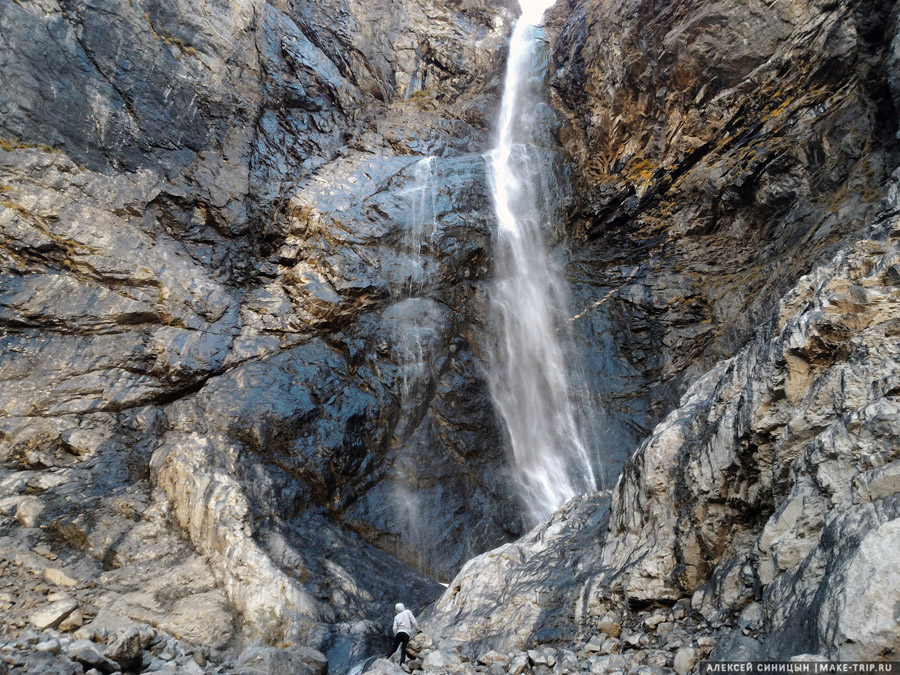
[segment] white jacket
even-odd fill
[[[418,624],[413,614],[410,610],[406,609],[396,615],[393,622],[393,631],[395,635],[400,632],[403,632],[412,637],[414,636],[413,628],[417,631],[420,630]]]

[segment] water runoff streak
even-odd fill
[[[566,286],[551,259],[543,233],[552,220],[548,186],[550,166],[535,143],[540,111],[545,106],[539,62],[540,32],[536,25],[554,0],[519,0],[522,10],[511,39],[496,147],[486,156],[498,223],[495,251],[496,278],[491,295],[491,310],[499,339],[490,362],[490,392],[510,438],[514,469],[533,522],[543,522],[567,499],[594,489],[596,482],[574,400],[569,359],[560,343],[558,331],[564,330],[568,296]]]

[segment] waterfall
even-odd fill
[[[573,393],[571,359],[559,341],[565,334],[568,295],[566,287],[549,254],[543,231],[550,225],[552,206],[548,187],[550,166],[534,141],[541,108],[546,105],[542,97],[543,73],[536,71],[540,31],[535,25],[554,0],[520,1],[523,13],[516,23],[511,39],[496,147],[486,156],[498,224],[495,246],[495,280],[490,296],[492,316],[498,339],[490,359],[489,376],[490,392],[509,437],[515,475],[534,522],[542,522],[567,499],[595,488],[596,482]]]
[[[431,300],[433,288],[433,271],[429,265],[433,255],[434,239],[438,228],[436,208],[436,186],[433,167],[434,157],[428,156],[415,163],[413,170],[413,181],[411,186],[401,192],[408,205],[409,218],[406,224],[400,248],[402,263],[402,287],[398,294],[401,299],[393,308],[397,315],[393,321],[394,331],[394,346],[403,377],[404,407],[413,393],[411,388],[425,377],[429,358],[440,338],[435,332],[438,321]]]
[[[434,236],[437,229],[435,197],[435,182],[433,172],[434,156],[428,156],[415,163],[413,186],[402,192],[410,204],[410,222],[405,231],[403,242],[403,251],[407,257],[408,275],[406,294],[410,296],[427,295],[429,290],[430,275],[427,266],[427,261],[423,253],[433,253]]]

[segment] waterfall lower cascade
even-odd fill
[[[397,315],[394,319],[394,346],[403,377],[403,388],[404,408],[409,401],[413,384],[423,379],[429,366],[428,352],[433,352],[441,337],[437,330],[440,319],[436,315],[433,299],[433,272],[429,265],[430,260],[434,253],[434,241],[438,228],[436,209],[436,183],[434,173],[434,156],[428,156],[414,163],[412,185],[401,193],[409,204],[408,218],[400,248],[402,287],[397,289],[397,296],[401,298],[394,308]]]
[[[537,71],[540,32],[536,25],[553,0],[519,0],[523,10],[511,38],[497,144],[487,157],[498,225],[495,247],[495,281],[491,296],[491,310],[499,340],[491,357],[489,378],[492,398],[508,432],[515,474],[534,523],[541,522],[570,497],[594,490],[596,481],[580,422],[581,413],[574,403],[571,360],[560,343],[560,331],[565,332],[568,298],[566,287],[549,254],[543,231],[550,224],[551,212],[548,184],[550,167],[535,143],[540,110],[546,106],[542,93],[542,73]]]
[[[406,294],[410,296],[429,295],[430,275],[423,252],[431,253],[437,228],[435,199],[434,156],[428,156],[414,163],[414,185],[404,192],[410,204],[410,224],[405,230],[403,250],[407,257],[408,273]]]

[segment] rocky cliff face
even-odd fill
[[[629,326],[626,332],[605,331],[597,364],[616,378],[609,386],[610,416],[637,433],[682,388],[685,393],[627,462],[608,503],[602,495],[574,502],[525,538],[469,562],[435,607],[432,619],[439,649],[476,661],[493,648],[510,664],[520,649],[549,645],[594,672],[640,666],[688,671],[701,658],[890,660],[900,649],[893,555],[899,512],[896,480],[896,276],[898,241],[895,134],[897,16],[884,3],[718,5],[714,3],[583,3],[558,14],[556,101],[570,116],[562,134],[577,166],[582,202],[573,224],[586,243],[573,257],[572,274],[582,286],[606,291],[577,318],[599,326]],[[716,360],[746,339],[748,343],[728,359]],[[648,398],[636,393],[646,382],[653,384]]]
[[[7,3],[0,9],[3,30],[0,179],[2,370],[3,551],[5,564],[27,576],[57,566],[71,577],[83,622],[108,609],[117,617],[150,624],[185,642],[223,648],[234,636],[309,643],[332,654],[334,665],[381,633],[382,612],[402,597],[426,604],[441,588],[429,578],[450,577],[466,559],[521,532],[522,522],[503,472],[504,455],[480,374],[481,288],[488,267],[489,217],[482,159],[512,13],[510,7],[467,1],[453,4],[261,2],[178,4],[149,2]],[[19,633],[45,593],[27,593],[7,588],[12,633]],[[175,574],[159,588],[146,586],[161,566]]]
[[[886,177],[895,163],[891,148],[896,122],[885,63],[892,3],[752,2],[745,3],[698,1],[667,3],[638,0],[623,2],[568,2],[554,8],[556,70],[553,79],[554,102],[567,118],[559,134],[574,162],[581,201],[570,215],[570,227],[580,243],[570,258],[570,275],[582,306],[574,322],[592,346],[589,357],[609,413],[609,426],[621,435],[625,456],[681,397],[687,385],[723,358],[731,357],[770,316],[772,308],[789,288],[818,261],[826,260],[876,216]]]
[[[63,672],[149,668],[323,672],[339,672],[363,654],[378,651],[393,602],[428,604],[469,558],[520,535],[524,529],[483,378],[484,306],[493,226],[481,153],[488,145],[514,3],[456,2],[102,2],[4,3],[0,57],[0,380],[0,601],[5,659],[17,667]],[[896,659],[896,473],[898,189],[893,179],[900,84],[900,33],[893,2],[566,1],[547,18],[553,64],[549,84],[564,155],[565,230],[558,247],[575,292],[575,328],[603,414],[601,447],[615,491],[580,497],[527,536],[468,562],[431,611],[418,662],[427,672],[571,672],[637,668],[690,670],[702,655]]]
[[[842,661],[892,659],[900,646],[894,608],[898,601],[892,553],[898,520],[896,397],[897,360],[896,319],[899,220],[893,215],[870,239],[861,240],[802,280],[780,303],[778,316],[739,355],[722,362],[699,380],[631,458],[611,497],[582,498],[523,539],[469,562],[436,606],[434,622],[447,638],[472,646],[477,655],[491,648],[509,651],[542,643],[585,643],[608,631],[610,613],[636,637],[633,646],[653,646],[643,635],[665,642],[648,619],[671,606],[692,609],[701,629],[715,631],[721,657],[786,659],[805,653]],[[513,606],[514,618],[497,610]]]

